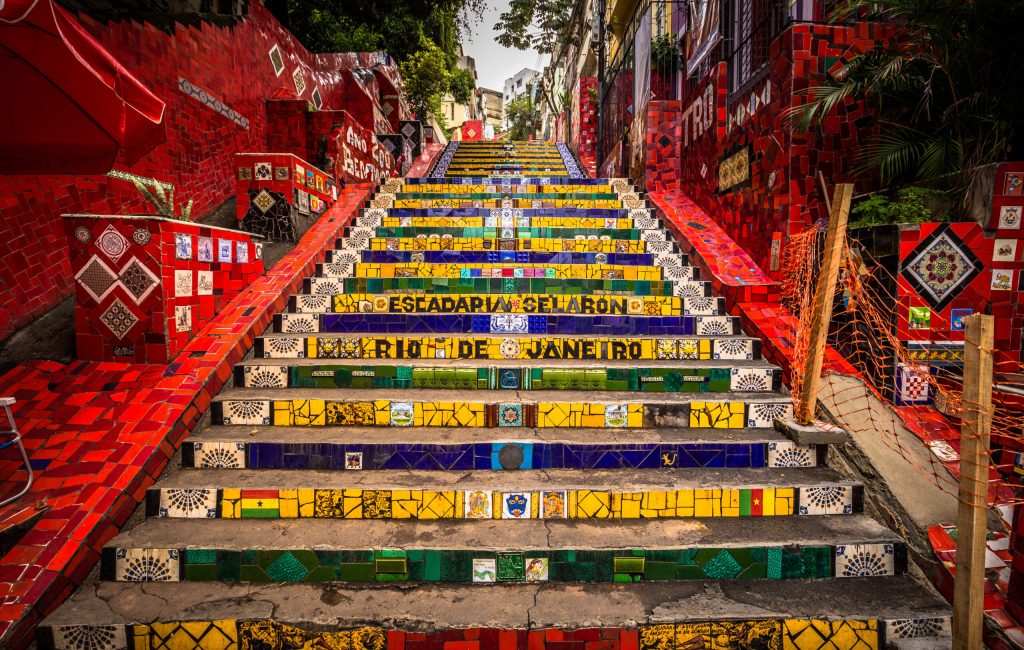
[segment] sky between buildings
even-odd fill
[[[490,0],[483,21],[475,24],[472,29],[471,37],[464,40],[463,45],[465,54],[475,59],[478,77],[477,86],[502,91],[505,79],[512,76],[523,68],[531,68],[540,71],[546,62],[547,56],[542,57],[535,51],[521,51],[502,47],[496,40],[497,33],[493,28],[502,12],[506,11],[509,4],[507,0]]]

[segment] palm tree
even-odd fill
[[[792,125],[806,131],[849,100],[865,100],[877,110],[878,133],[861,149],[854,171],[877,175],[885,186],[895,187],[916,183],[932,183],[946,187],[966,202],[979,187],[984,165],[1021,156],[1024,112],[1024,0],[890,0],[883,5],[867,0],[844,0],[834,9],[831,20],[869,19],[889,22],[895,29],[893,38],[854,58],[808,91],[807,102],[790,110]]]

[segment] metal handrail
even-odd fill
[[[9,430],[0,431],[0,436],[10,436],[10,440],[0,444],[0,449],[15,446],[19,449],[27,475],[27,481],[25,487],[16,494],[0,501],[0,508],[17,500],[29,492],[34,480],[33,472],[27,452],[24,446],[21,434],[18,430],[11,411],[11,407],[17,400],[12,397],[0,397],[0,405],[4,409],[9,425]]]

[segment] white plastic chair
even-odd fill
[[[0,508],[17,500],[28,492],[34,480],[32,467],[20,433],[17,429],[10,407],[17,401],[12,397],[0,397],[0,406],[4,408],[9,425],[9,430],[0,430],[0,439],[5,438],[8,439],[0,443],[0,450],[13,446],[17,447],[21,455],[28,478],[25,487],[17,494],[0,501]]]

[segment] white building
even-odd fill
[[[507,107],[513,100],[525,94],[528,88],[536,86],[536,79],[540,77],[541,72],[528,68],[524,68],[511,78],[507,78],[504,83],[503,102],[503,106]]]

